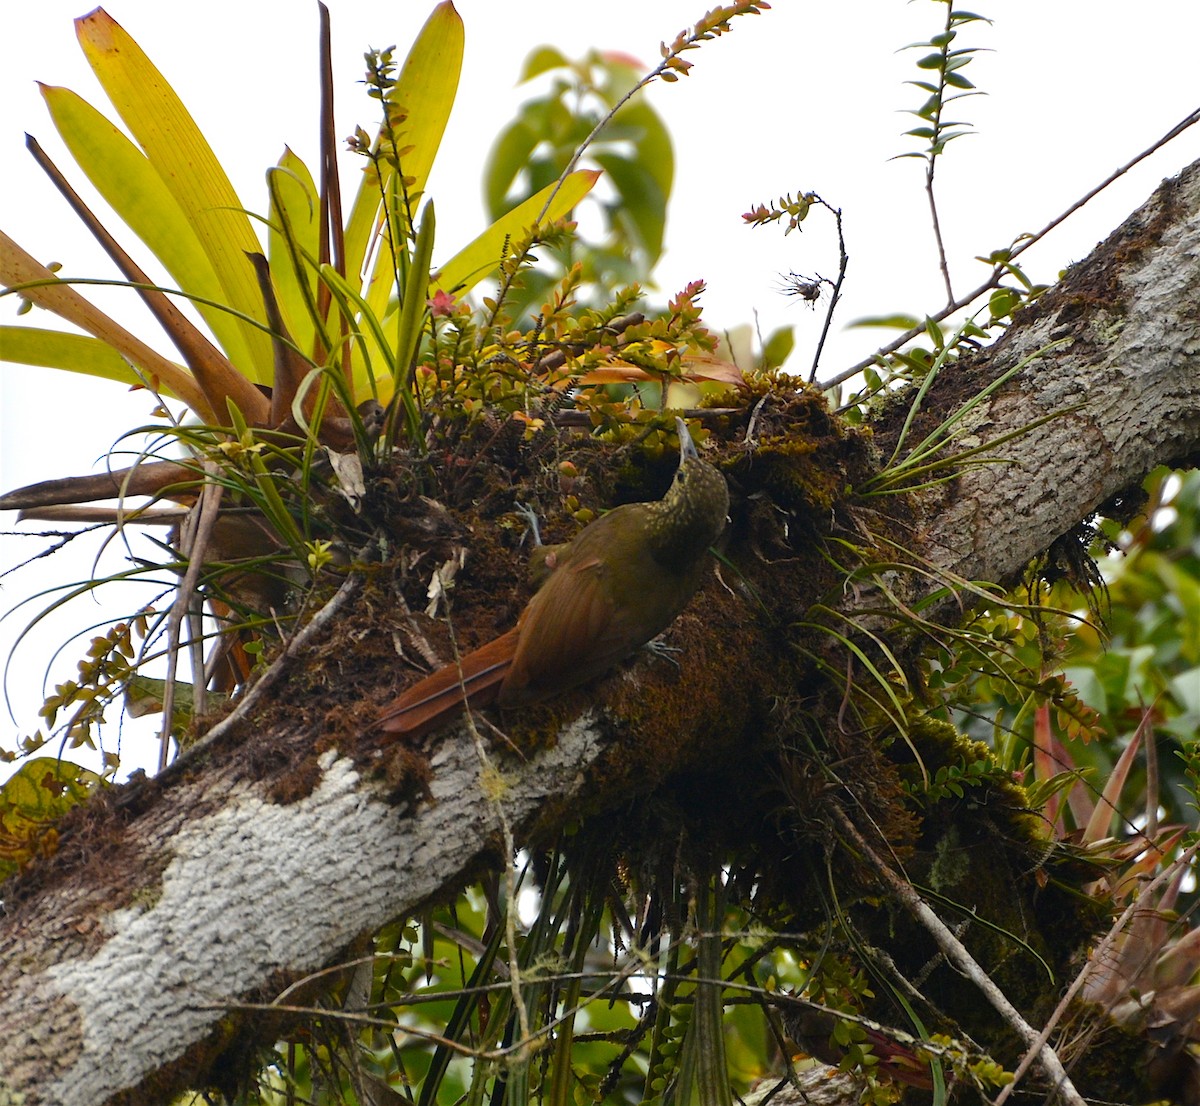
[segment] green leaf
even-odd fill
[[[790,355],[795,345],[795,329],[792,325],[778,328],[769,335],[763,344],[762,357],[764,368],[773,369],[782,366]]]
[[[659,115],[645,102],[635,100],[622,109],[613,121],[614,128],[627,129],[633,132],[631,137],[642,166],[654,179],[664,198],[664,206],[672,191],[675,160],[670,132]]]
[[[27,761],[0,786],[0,881],[15,873],[42,851],[53,847],[55,822],[67,812],[87,799],[102,783],[101,776],[78,765],[53,757],[37,757]]]
[[[434,203],[430,200],[426,203],[422,213],[413,256],[400,310],[396,354],[396,389],[404,393],[404,398],[408,401],[408,375],[419,345],[422,323],[425,318],[431,260],[436,230]],[[415,407],[410,401],[411,431],[416,434],[420,419]]]
[[[544,45],[534,49],[528,56],[525,61],[518,79],[518,84],[526,82],[547,71],[558,68],[569,67],[570,61],[562,52],[551,46]]]
[[[918,328],[923,324],[917,317],[901,314],[886,315],[862,317],[849,323],[848,327],[859,328],[874,327],[896,329],[904,331]]]
[[[245,255],[260,246],[241,203],[213,151],[173,89],[132,38],[101,7],[75,21],[80,44],[101,86],[191,225],[220,282],[229,306],[265,324],[265,311],[253,270]],[[237,321],[251,354],[251,363],[240,363],[243,373],[261,382],[271,379],[272,353],[268,335],[247,322]]]
[[[71,154],[104,199],[159,260],[181,290],[219,303],[226,299],[220,279],[193,225],[154,165],[111,121],[70,89],[42,85],[41,92],[55,126]],[[254,372],[253,354],[242,323],[228,312],[204,305],[196,306],[231,361],[247,375]]]
[[[661,256],[666,222],[666,198],[652,175],[644,167],[640,159],[630,159],[613,154],[597,153],[593,159],[607,172],[620,200],[616,214],[617,220],[624,222],[628,230],[632,230],[631,238],[641,246],[647,255],[649,268]]]
[[[1200,717],[1200,666],[1181,672],[1170,680],[1169,685],[1172,695],[1183,709],[1190,715]]]
[[[989,310],[993,318],[999,319],[1008,317],[1019,304],[1021,300],[1020,296],[1015,290],[1002,287],[994,291],[989,298]]]
[[[507,126],[491,149],[488,162],[484,171],[484,191],[485,205],[489,218],[496,219],[504,213],[506,200],[514,182],[530,160],[530,156],[540,141],[539,132],[525,122],[521,117]]]
[[[1168,592],[1170,606],[1174,608],[1179,617],[1176,626],[1182,656],[1190,660],[1200,660],[1200,581],[1182,567],[1164,558],[1154,558],[1152,568]]]

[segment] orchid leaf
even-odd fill
[[[314,266],[319,255],[319,217],[316,185],[305,163],[290,148],[285,150],[277,167],[269,172],[270,212],[269,248],[268,255],[272,279],[280,309],[291,336],[297,347],[309,355],[313,353],[316,330],[314,315],[317,298],[317,280]]]

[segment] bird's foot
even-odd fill
[[[514,502],[515,512],[525,519],[535,546],[541,546],[540,526],[537,513],[531,505],[519,502]]]
[[[669,645],[660,637],[645,643],[644,648],[650,652],[656,658],[667,661],[672,664],[678,669],[680,668],[679,662],[675,659],[675,655],[683,652],[681,648]]]

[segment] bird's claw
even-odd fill
[[[522,516],[526,521],[529,531],[532,535],[535,547],[543,544],[540,534],[540,527],[537,512],[531,505],[517,501],[514,503],[515,513]]]
[[[660,637],[645,643],[644,647],[656,658],[667,661],[679,670],[680,666],[674,655],[683,652],[681,648],[669,645]]]

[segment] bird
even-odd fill
[[[700,457],[683,419],[676,418],[681,458],[671,486],[661,500],[620,505],[589,524],[568,544],[538,547],[534,559],[535,577],[543,581],[512,629],[418,682],[381,710],[375,724],[387,733],[418,738],[458,716],[467,704],[478,709],[495,703],[503,709],[535,703],[599,677],[666,629],[701,585],[709,566],[708,551],[724,531],[730,501],[725,476]]]

